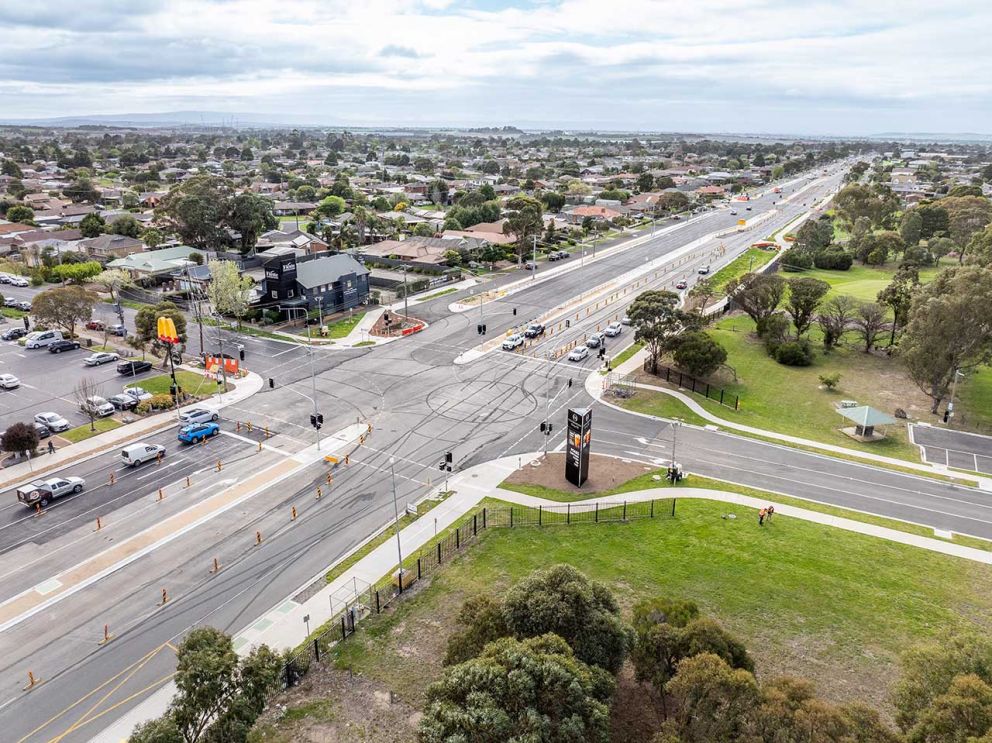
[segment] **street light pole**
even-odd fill
[[[677,441],[677,431],[684,421],[680,418],[673,418],[672,421],[673,438],[672,451],[672,464],[673,470],[677,465],[676,453]]]
[[[403,264],[404,286],[404,317],[407,322],[409,320],[408,311],[408,299],[407,278],[407,274],[409,266],[407,264]]]
[[[536,279],[537,269],[536,253],[537,239],[536,233],[533,237],[533,243],[532,260],[533,264],[532,279]]]
[[[399,521],[396,488],[394,467],[395,457],[391,456],[389,461],[392,485],[392,492],[394,511],[394,528],[396,535],[398,558],[398,566],[400,590],[402,591],[403,579],[403,571]]]
[[[313,415],[315,434],[316,449],[320,451],[320,430],[316,421],[318,414],[318,410],[316,393],[315,370],[314,351],[310,327],[305,314],[304,315],[304,320],[307,331],[308,347],[308,354],[310,358],[312,390]],[[292,315],[293,311],[307,312],[306,308],[290,307],[285,307],[280,306],[280,309],[284,309]]]

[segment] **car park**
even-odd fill
[[[532,339],[544,334],[546,328],[542,323],[531,323],[524,332],[524,337]]]
[[[675,286],[677,290],[682,290],[686,289],[688,285],[687,281],[683,279],[683,280],[678,281]]]
[[[72,476],[66,476],[34,481],[17,489],[17,497],[20,502],[32,508],[36,506],[46,507],[49,503],[57,498],[71,494],[77,494],[83,490],[85,485],[83,478]]]
[[[119,360],[119,354],[108,352],[98,352],[86,357],[83,361],[83,363],[88,366],[97,366],[107,363],[114,362]]]
[[[49,344],[48,348],[49,352],[57,354],[66,351],[79,350],[80,346],[79,342],[71,340],[63,339]]]
[[[213,422],[206,422],[187,425],[180,429],[177,437],[180,442],[192,444],[217,435],[221,432],[218,424]]]
[[[29,281],[19,276],[11,276],[9,283],[14,286],[24,288],[29,286]]]
[[[127,336],[127,331],[125,326],[121,324],[113,324],[108,327],[107,332],[111,335],[122,337]]]
[[[707,265],[700,268],[699,268],[697,273],[701,275],[705,275],[710,273],[710,267],[711,266]]]
[[[0,273],[0,283],[5,284],[9,284],[10,282],[11,276],[5,273]]]
[[[505,339],[502,344],[502,349],[511,351],[523,345],[524,341],[524,336],[517,334],[513,334]]]
[[[81,411],[88,415],[92,415],[98,417],[106,417],[114,414],[116,409],[114,405],[105,399],[99,396],[87,397],[80,407]]]
[[[57,341],[64,340],[61,331],[48,330],[46,331],[35,331],[27,334],[26,339],[25,348],[29,349],[42,348],[46,347]]]
[[[217,411],[206,408],[193,408],[180,412],[179,417],[180,421],[185,424],[203,423],[210,422],[216,422],[219,418]]]
[[[622,332],[623,325],[619,322],[610,323],[605,329],[604,334],[608,337],[614,337],[619,336]]]
[[[34,420],[45,426],[53,432],[60,432],[70,429],[70,424],[68,420],[54,412],[45,412],[34,415]]]
[[[29,333],[27,330],[21,327],[14,327],[6,330],[0,335],[0,339],[7,341],[13,341],[25,336]]]
[[[153,398],[153,394],[140,387],[125,387],[122,393],[132,397],[139,402]]]
[[[570,351],[567,357],[569,361],[578,362],[586,359],[589,355],[589,349],[585,346],[578,346]]]
[[[131,395],[122,393],[110,397],[108,400],[116,409],[124,411],[136,408],[138,404],[138,400]]]
[[[156,444],[152,444],[141,442],[124,447],[121,452],[121,456],[125,465],[137,467],[146,462],[155,460],[165,456],[166,451],[164,446]]]
[[[7,390],[14,389],[20,386],[20,382],[16,375],[5,373],[0,375],[0,388]]]
[[[604,337],[602,333],[594,333],[587,339],[585,343],[586,347],[591,348],[599,348],[603,343]]]
[[[20,300],[15,297],[8,297],[4,299],[4,307],[16,308]]]
[[[152,369],[152,365],[150,362],[137,360],[119,362],[116,368],[117,373],[123,376],[134,376],[148,371]]]

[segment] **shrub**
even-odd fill
[[[138,413],[146,413],[155,410],[165,410],[170,409],[173,405],[173,397],[169,394],[157,394],[139,404],[136,409]]]
[[[827,390],[833,391],[839,384],[841,377],[841,373],[831,373],[833,374],[819,375],[818,379]]]
[[[783,257],[781,261],[781,266],[784,271],[800,271],[812,268],[814,263],[813,258],[808,252],[793,250],[789,250]]]
[[[849,253],[841,249],[828,249],[816,253],[813,257],[813,263],[816,268],[830,270],[837,270],[844,271],[849,270],[853,262],[853,256]]]
[[[765,343],[766,350],[770,355],[774,355],[775,351],[778,347],[788,336],[790,327],[790,323],[787,317],[780,313],[775,313],[763,319],[757,326],[757,331],[759,336]]]
[[[780,343],[774,351],[774,358],[781,364],[791,366],[810,366],[813,362],[813,352],[809,341],[805,339],[787,341]]]

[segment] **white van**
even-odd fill
[[[152,461],[165,456],[165,447],[157,444],[137,443],[126,447],[120,452],[125,466],[139,466],[145,462]]]
[[[47,330],[45,331],[34,331],[25,336],[25,348],[29,349],[42,348],[50,345],[55,342],[63,339],[62,331],[54,330]]]

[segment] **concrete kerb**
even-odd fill
[[[0,492],[21,483],[70,464],[77,464],[87,461],[129,441],[167,429],[176,424],[176,411],[170,411],[149,416],[63,448],[50,455],[39,455],[31,460],[30,466],[28,460],[5,468],[0,473]],[[234,390],[222,394],[219,398],[215,396],[204,403],[219,409],[241,402],[258,392],[263,387],[263,379],[257,374],[249,371],[246,376],[238,379]],[[203,373],[200,369],[180,367],[180,369],[196,373]]]
[[[741,431],[775,441],[817,449],[829,454],[837,454],[871,462],[914,470],[924,476],[942,473],[932,466],[861,451],[757,428],[729,421],[715,416],[686,394],[660,386],[635,383],[635,387],[672,396],[683,403],[696,414],[716,425],[731,431]],[[657,416],[628,410],[605,399],[603,394],[608,381],[601,375],[594,373],[586,377],[585,388],[587,393],[601,403],[628,414],[658,420],[667,420]],[[613,373],[625,375],[641,367],[648,356],[647,349],[642,349],[615,369]],[[992,479],[955,471],[954,477],[972,481],[982,490],[992,490]]]

